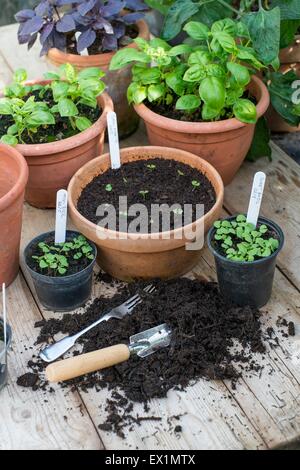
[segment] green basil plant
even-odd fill
[[[132,70],[133,77],[127,93],[129,102],[139,104],[145,101],[167,106],[172,105],[178,110],[188,114],[200,109],[202,121],[214,121],[234,117],[245,123],[256,123],[257,118],[255,104],[245,96],[253,72],[265,67],[259,60],[251,42],[248,29],[244,24],[227,18],[216,22],[210,28],[203,23],[193,21],[186,24],[184,28],[189,37],[193,40],[193,44],[183,44],[172,47],[166,42],[160,39],[155,39],[148,41],[139,38],[135,39],[138,49],[119,50],[111,61],[110,70],[117,70],[129,64],[134,64]]]
[[[45,79],[52,81],[47,84],[26,85],[27,73],[24,69],[17,70],[12,84],[6,87],[4,91],[4,97],[0,99],[0,117],[7,117],[9,123],[5,134],[1,136],[1,142],[11,145],[15,145],[19,143],[36,143],[35,135],[42,130],[47,130],[46,135],[49,142],[58,139],[53,130],[59,118],[65,118],[67,127],[60,130],[61,138],[68,137],[89,128],[92,124],[91,120],[86,116],[80,113],[81,105],[85,105],[89,108],[97,108],[97,97],[105,90],[105,85],[100,79],[105,75],[99,68],[89,68],[77,73],[71,64],[62,65],[58,72],[49,72],[45,74]]]

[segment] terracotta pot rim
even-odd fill
[[[212,208],[200,218],[189,224],[173,230],[161,232],[157,232],[148,234],[128,234],[128,232],[121,232],[99,227],[95,224],[87,219],[79,213],[75,204],[71,197],[76,179],[81,174],[90,166],[94,166],[95,162],[101,163],[109,159],[109,153],[104,154],[87,163],[74,174],[68,186],[68,192],[70,196],[68,202],[69,207],[71,212],[87,226],[94,231],[100,231],[108,234],[107,238],[118,239],[125,235],[128,240],[147,240],[157,236],[157,239],[163,239],[163,235],[170,234],[169,238],[171,239],[184,230],[190,230],[200,223],[204,223],[210,216],[218,205],[223,202],[224,194],[224,185],[221,177],[215,168],[205,160],[190,152],[175,148],[155,146],[134,146],[121,149],[120,152],[122,158],[122,153],[141,150],[141,154],[146,148],[149,152],[158,153],[164,158],[164,152],[172,150],[174,154],[189,156],[197,159],[202,165],[205,170],[205,174],[210,181],[209,175],[213,174],[216,181],[216,187],[214,188],[216,193],[216,200]],[[185,244],[186,239],[182,236],[182,244]]]
[[[112,58],[115,54],[115,51],[85,56],[64,52],[56,48],[51,48],[48,53],[49,60],[54,60],[63,63],[69,62],[77,66],[82,67],[86,67],[87,60],[88,58],[91,66],[97,66],[101,63],[105,65],[109,64]],[[149,35],[149,28],[145,20],[139,20],[136,24],[138,28],[139,32],[138,37],[147,38]],[[133,42],[123,48],[136,47],[135,43]]]
[[[189,122],[181,121],[165,117],[156,113],[151,110],[144,104],[137,105],[133,105],[138,115],[147,122],[158,127],[166,129],[175,132],[186,133],[203,134],[220,133],[234,130],[250,125],[237,120],[239,119],[234,118],[213,122]],[[270,102],[269,92],[265,84],[257,76],[252,76],[252,79],[250,83],[254,84],[256,89],[260,91],[261,96],[256,106],[258,118],[262,116],[269,106]]]
[[[0,198],[0,212],[4,211],[7,207],[11,205],[13,201],[17,199],[21,194],[24,190],[27,182],[29,173],[27,164],[25,159],[21,153],[14,148],[4,144],[0,144],[0,156],[3,149],[6,153],[10,154],[10,158],[13,158],[17,163],[19,167],[20,172],[17,180],[13,186],[4,196]]]
[[[54,154],[75,148],[91,140],[97,136],[103,127],[103,124],[106,124],[106,117],[108,112],[113,110],[113,103],[107,92],[103,92],[98,98],[98,103],[101,107],[102,113],[95,123],[89,128],[73,136],[55,142],[38,144],[17,144],[16,149],[24,156],[36,157]],[[29,85],[38,84],[46,84],[51,82],[51,80],[36,79],[25,83]],[[75,146],[74,141],[76,138],[78,142]],[[77,139],[79,135],[81,139]]]

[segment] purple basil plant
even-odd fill
[[[65,52],[67,45],[67,36],[70,35],[77,44],[78,53],[91,46],[96,40],[100,41],[99,52],[117,50],[119,45],[125,44],[127,26],[133,25],[144,16],[144,12],[149,8],[142,0],[79,0],[75,2],[68,0],[43,0],[33,9],[23,9],[14,16],[20,24],[18,32],[18,39],[20,44],[27,43],[29,50],[40,36],[41,47],[41,55],[45,55],[53,47]],[[75,40],[75,32],[81,33],[77,36]]]

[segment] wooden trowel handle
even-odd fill
[[[103,349],[80,355],[63,360],[52,363],[46,369],[46,378],[51,382],[58,382],[68,380],[94,371],[103,369],[128,360],[130,356],[130,352],[128,346],[124,344],[120,344],[109,347]]]

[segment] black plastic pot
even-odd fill
[[[55,311],[70,311],[80,307],[90,298],[92,286],[93,267],[96,261],[97,250],[95,244],[89,240],[90,245],[93,247],[94,259],[85,269],[77,273],[71,275],[56,277],[51,277],[38,273],[31,269],[28,263],[33,253],[34,248],[38,243],[43,241],[53,234],[54,237],[54,232],[47,232],[33,239],[27,246],[24,251],[24,255],[26,266],[32,278],[33,282],[38,298],[43,306],[47,309]],[[80,235],[79,232],[67,230],[66,239]]]
[[[271,256],[250,262],[238,262],[230,260],[218,253],[213,245],[213,238],[216,230],[213,226],[208,233],[207,238],[209,249],[213,253],[215,260],[219,289],[223,296],[229,300],[241,306],[250,305],[259,308],[265,305],[269,300],[271,296],[272,288],[277,256],[282,248],[284,243],[284,235],[280,227],[275,223],[268,219],[260,216],[258,222],[266,225],[278,234],[279,242],[279,247]],[[224,220],[233,221],[236,216],[232,216]]]
[[[7,323],[6,333],[7,331],[7,343],[5,348],[3,342],[0,343],[0,390],[6,385],[8,372],[7,359],[7,351],[10,346],[12,337],[12,333],[11,328]],[[3,321],[4,320],[0,319],[0,323],[2,328],[3,328]]]

